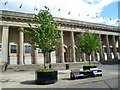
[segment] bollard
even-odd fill
[[[66,70],[69,69],[69,64],[66,64]]]

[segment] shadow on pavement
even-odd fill
[[[63,78],[60,80],[71,80],[73,79],[67,78]]]
[[[31,85],[36,85],[35,82],[35,80],[30,80],[21,82],[19,83],[23,84],[30,85],[33,84]]]

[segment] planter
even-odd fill
[[[90,77],[94,77],[94,75],[93,71],[89,72],[81,72],[85,74],[84,75],[85,78]]]
[[[44,85],[47,84],[52,84],[58,81],[58,77],[57,76],[58,72],[57,71],[54,71],[50,72],[35,72],[35,83],[38,84]]]
[[[83,66],[83,70],[90,70],[90,68],[97,68],[97,66]]]

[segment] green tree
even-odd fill
[[[92,53],[93,52],[101,50],[100,49],[101,40],[100,39],[95,33],[91,33],[87,30],[85,30],[85,33],[78,35],[79,40],[77,44],[78,49],[82,52],[88,55],[89,57]],[[89,59],[89,64],[91,64],[91,62]]]
[[[57,30],[58,24],[54,19],[50,12],[49,13],[49,8],[45,6],[45,10],[40,10],[38,14],[35,15],[35,19],[36,23],[38,23],[34,28],[29,24],[30,27],[28,29],[30,30],[27,30],[23,29],[19,31],[26,33],[30,38],[30,41],[27,41],[31,44],[35,44],[35,49],[38,48],[42,49],[42,52],[44,56],[44,69],[46,68],[45,64],[46,60],[46,53],[51,51],[52,49],[53,51],[53,47],[55,49],[57,44],[60,43],[59,36],[60,38],[59,34],[60,36],[58,29]]]

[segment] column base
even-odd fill
[[[107,56],[107,60],[112,60],[112,57],[111,56]]]

